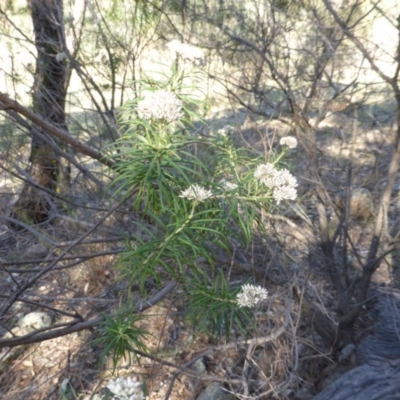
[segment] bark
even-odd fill
[[[29,0],[37,51],[36,73],[33,94],[33,111],[51,124],[62,130],[67,130],[65,118],[65,106],[67,69],[59,55],[63,53],[64,43],[62,12],[62,0]],[[47,220],[51,209],[52,199],[47,193],[60,191],[60,184],[65,183],[61,161],[54,149],[36,135],[31,134],[32,138],[30,160],[28,171],[36,185],[25,184],[19,198],[13,208],[13,217],[23,220],[38,223]],[[46,188],[46,191],[41,191],[38,187]],[[42,134],[47,136],[47,132],[41,131]]]
[[[400,361],[398,360],[389,364],[385,363],[377,365],[363,365],[352,370],[345,374],[314,398],[314,400],[341,400],[345,399],[358,400],[395,400],[400,398]]]
[[[369,291],[368,296],[371,299],[366,308],[371,307],[365,316],[373,325],[368,334],[356,345],[355,354],[355,359],[358,366],[339,377],[334,382],[329,383],[331,378],[329,376],[323,391],[313,400],[340,400],[344,399],[359,400],[394,400],[400,398],[400,345],[399,338],[400,320],[398,311],[400,306],[400,291],[393,289],[387,289],[382,286]],[[357,334],[362,334],[365,328]]]

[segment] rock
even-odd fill
[[[395,400],[400,398],[400,361],[393,363],[384,363],[374,366],[366,364],[353,369],[343,375],[319,394],[312,400],[341,400],[345,399],[358,400]]]
[[[358,400],[394,400],[400,398],[400,343],[399,339],[400,319],[398,311],[400,307],[400,291],[392,288],[388,291],[384,288],[370,289],[368,297],[375,300],[367,315],[374,325],[371,333],[364,337],[356,349],[356,362],[361,365],[347,372],[331,383],[320,393],[313,400],[341,400],[345,399]]]
[[[23,336],[36,330],[48,327],[51,325],[51,317],[47,313],[41,312],[31,312],[21,317],[18,322],[18,326],[14,327],[10,332],[6,332],[1,338],[8,339],[14,336]]]
[[[339,358],[338,357],[339,362],[343,364],[344,363],[351,359],[352,356],[356,348],[356,347],[353,343],[349,343],[351,344],[346,345],[341,351]]]
[[[371,192],[367,189],[363,188],[358,188],[351,191],[350,210],[350,216],[356,219],[362,220],[366,222],[370,217],[374,215],[374,208],[372,196]],[[346,193],[340,193],[336,199],[336,203],[340,210],[344,210],[346,203]]]
[[[387,362],[400,361],[400,342],[399,338],[400,326],[400,319],[398,311],[400,307],[400,291],[395,289],[385,290],[385,288],[380,288],[377,290],[370,289],[368,297],[375,299],[376,302],[368,314],[370,319],[374,321],[373,332],[365,337],[357,347],[356,354],[356,359],[358,364],[374,364],[378,362]]]
[[[223,388],[219,383],[215,382],[213,382],[198,396],[196,400],[233,400],[234,396],[230,393],[229,393],[225,390]]]
[[[31,246],[23,253],[22,258],[25,260],[33,260],[40,259],[38,260],[45,258],[49,252],[49,251],[46,246],[42,243],[38,243]]]
[[[20,319],[18,323],[19,328],[24,331],[31,332],[35,330],[45,328],[51,325],[51,317],[47,313],[41,312],[32,312],[27,314]]]
[[[193,365],[193,369],[200,375],[206,371],[206,366],[203,361],[202,359],[197,359]]]

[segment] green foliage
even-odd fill
[[[221,232],[214,225],[219,222],[223,224],[222,220],[217,217],[213,216],[215,209],[210,208],[196,213],[196,207],[192,205],[191,211],[187,209],[187,204],[181,199],[177,198],[182,206],[180,215],[170,214],[167,223],[154,214],[152,219],[157,225],[157,229],[147,230],[146,238],[136,237],[135,243],[131,245],[121,257],[121,261],[124,266],[124,277],[128,278],[132,283],[138,282],[143,291],[146,282],[149,277],[154,277],[157,282],[161,282],[161,273],[165,272],[171,277],[181,282],[186,282],[186,270],[189,268],[201,273],[197,266],[197,260],[204,257],[211,265],[213,261],[205,245],[207,239],[216,242],[223,240]]]
[[[136,349],[146,353],[147,349],[141,338],[150,333],[135,326],[135,324],[144,318],[142,315],[129,314],[126,312],[112,318],[106,314],[104,314],[104,324],[98,329],[97,334],[100,336],[92,342],[95,345],[99,344],[104,346],[100,359],[101,362],[106,357],[111,355],[115,371],[118,360],[123,357],[125,360],[127,356],[130,364],[132,355],[137,359]]]
[[[216,248],[227,252],[231,251],[232,238],[246,246],[250,245],[255,230],[263,232],[262,212],[274,208],[272,190],[255,178],[254,173],[257,166],[269,162],[277,166],[282,165],[285,149],[278,153],[272,151],[261,157],[250,156],[244,149],[237,149],[231,137],[229,127],[207,136],[200,136],[193,133],[192,127],[199,122],[196,111],[201,110],[200,96],[195,87],[186,86],[184,67],[174,62],[170,76],[163,75],[163,80],[146,79],[135,83],[140,89],[141,97],[128,101],[121,112],[121,122],[125,130],[123,137],[109,149],[109,154],[117,163],[117,174],[112,184],[115,192],[134,197],[133,207],[142,217],[141,222],[136,222],[134,239],[130,241],[120,259],[122,267],[122,279],[130,281],[131,285],[138,284],[144,294],[147,280],[151,277],[159,284],[164,279],[174,279],[181,284],[186,294],[189,318],[198,326],[218,336],[224,335],[228,339],[233,328],[237,327],[244,333],[251,326],[252,312],[237,307],[235,297],[239,289],[231,289],[222,268],[215,268],[213,254]],[[159,111],[162,105],[146,102],[150,93],[152,102],[157,103],[158,99],[153,94],[161,89],[167,92],[182,105],[180,118],[169,118]],[[143,113],[143,103],[147,107]]]
[[[234,328],[238,328],[244,336],[248,335],[255,327],[253,320],[253,314],[251,310],[247,308],[238,308],[236,301],[236,296],[241,287],[231,288],[225,277],[225,272],[220,268],[212,279],[205,277],[196,277],[195,275],[186,288],[186,294],[188,319],[197,327],[206,332],[210,332],[214,335],[218,337],[224,336],[228,341]]]
[[[122,20],[128,20],[132,25],[137,24],[142,30],[145,26],[150,27],[158,18],[160,3],[156,0],[152,1],[144,0],[130,0],[124,2],[124,7],[121,7],[119,0],[113,0],[111,7],[106,12],[104,20],[108,23],[113,22],[116,24],[120,24]]]
[[[18,150],[23,146],[28,143],[28,139],[26,135],[19,132],[15,125],[6,119],[0,119],[0,152],[3,156],[12,152]]]

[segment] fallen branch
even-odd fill
[[[114,162],[99,152],[79,141],[75,139],[66,131],[56,127],[52,124],[48,122],[41,117],[15,101],[9,98],[7,94],[0,92],[0,105],[3,110],[7,110],[10,109],[23,116],[41,128],[50,135],[55,137],[65,143],[69,145],[77,151],[90,157],[97,160],[108,167],[113,168],[115,164]]]
[[[104,315],[100,315],[86,321],[71,321],[67,327],[58,327],[52,326],[35,331],[23,336],[4,339],[0,340],[0,349],[6,347],[13,347],[41,342],[84,330],[91,329],[104,321]],[[167,285],[154,296],[150,299],[136,308],[136,312],[141,312],[153,306],[159,302],[169,293],[174,289],[177,283],[174,281]],[[113,318],[114,314],[110,312],[109,317]]]

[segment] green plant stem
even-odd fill
[[[158,253],[156,259],[157,260],[160,256],[165,248],[172,239],[185,229],[190,222],[193,218],[194,217],[194,213],[197,203],[196,201],[193,201],[192,206],[191,212],[182,224],[170,234],[166,237],[164,239],[160,244],[155,250],[155,251],[148,255],[148,256],[144,262],[144,264],[147,264],[153,255],[154,253]]]
[[[287,150],[288,149],[284,148],[281,153],[274,162],[273,164],[275,165],[276,164],[286,155],[287,151]]]

